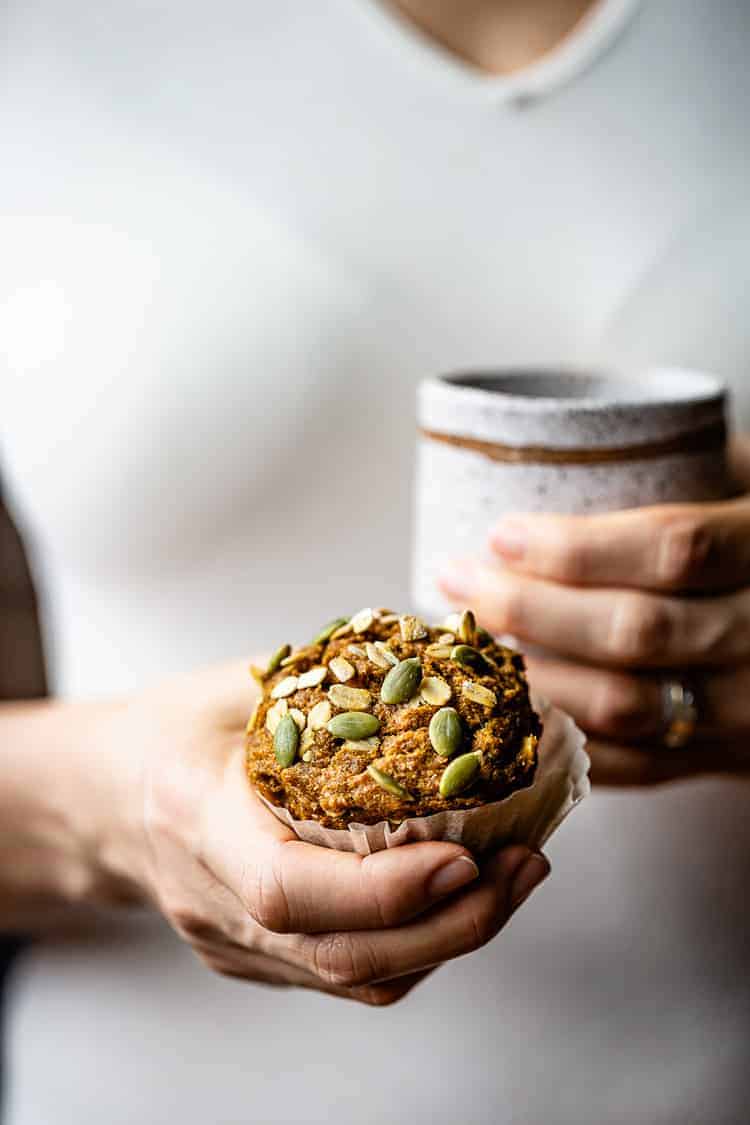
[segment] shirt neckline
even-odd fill
[[[633,17],[642,0],[599,0],[572,31],[554,48],[535,62],[519,71],[506,76],[485,74],[452,52],[381,0],[361,0],[356,8],[391,50],[398,54],[426,80],[448,92],[496,103],[521,103],[550,95],[590,67],[611,47]]]

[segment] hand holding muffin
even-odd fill
[[[273,816],[248,784],[243,739],[251,699],[247,666],[203,671],[113,710],[110,720],[96,731],[96,753],[128,758],[127,779],[115,813],[111,803],[101,803],[99,834],[108,867],[127,872],[201,958],[215,971],[244,979],[308,987],[374,1005],[387,1004],[405,995],[431,968],[488,942],[549,870],[546,860],[522,846],[513,846],[484,859],[479,868],[465,848],[449,842],[416,843],[365,857],[327,850],[302,842]],[[107,776],[119,772],[103,764]]]

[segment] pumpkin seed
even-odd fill
[[[254,730],[262,701],[262,697],[255,705],[246,725],[246,733],[249,734]]]
[[[369,660],[381,669],[389,669],[392,665],[390,659],[379,649],[371,642],[367,642],[365,646],[366,654]]]
[[[314,754],[312,750],[308,749],[302,753],[301,758],[302,762],[308,763],[313,760]]]
[[[404,615],[399,618],[399,625],[402,641],[409,642],[421,639],[428,635],[428,631],[424,623],[418,617],[411,615]]]
[[[337,617],[325,625],[313,639],[312,644],[317,645],[326,642],[332,637],[333,633],[341,627],[349,622],[349,618],[345,617]]]
[[[347,635],[352,632],[352,627],[351,620],[348,620],[337,628],[331,636],[329,640],[336,640]]]
[[[437,641],[438,645],[447,645],[452,647],[455,643],[455,634],[448,632],[439,636]]]
[[[481,626],[477,628],[476,637],[476,643],[481,649],[494,643],[494,639],[490,633]]]
[[[450,655],[450,659],[454,662],[466,667],[479,671],[483,670],[486,666],[484,658],[477,648],[464,644],[459,644],[452,649]]]
[[[290,644],[284,644],[271,656],[266,671],[266,675],[269,676],[275,672],[281,665],[282,661],[286,659],[290,654],[292,650]]]
[[[380,697],[383,702],[390,704],[404,703],[411,699],[418,690],[422,677],[422,670],[419,658],[414,657],[401,661],[388,672],[381,687]]]
[[[314,732],[309,725],[301,732],[300,743],[300,748],[303,752],[311,749],[314,743]]]
[[[349,644],[346,650],[349,654],[358,658],[365,658],[366,652],[359,645],[353,644]]]
[[[338,738],[357,741],[365,739],[377,733],[380,728],[380,721],[375,715],[352,711],[347,711],[333,717],[327,724],[327,729],[331,735]]]
[[[281,718],[274,735],[274,750],[276,759],[281,768],[287,768],[292,765],[296,757],[300,738],[298,727],[291,715],[287,714]]]
[[[332,716],[332,709],[329,700],[321,700],[312,707],[308,716],[308,729],[314,730],[324,728]]]
[[[453,756],[460,746],[463,736],[463,730],[460,718],[455,708],[446,707],[436,712],[433,716],[429,726],[429,736],[433,749],[442,757],[449,758]]]
[[[268,710],[266,714],[265,726],[273,736],[278,726],[279,721],[288,711],[288,703],[286,699],[280,699],[272,706]]]
[[[462,686],[462,693],[471,701],[486,707],[494,707],[497,701],[496,693],[480,684],[470,681],[466,681]]]
[[[391,794],[405,800],[409,800],[413,799],[410,793],[388,774],[382,771],[373,765],[369,765],[366,770],[376,783],[380,787]]]
[[[476,621],[474,613],[468,609],[461,614],[459,623],[458,632],[459,639],[467,645],[474,645],[476,637]]]
[[[345,682],[351,679],[355,674],[355,669],[349,661],[342,657],[335,657],[330,661],[328,666],[335,676],[338,681]]]
[[[277,699],[285,698],[295,692],[298,687],[298,678],[295,676],[287,676],[277,683],[270,693],[272,698]]]
[[[339,684],[335,684],[328,691],[328,698],[336,707],[346,711],[367,711],[371,705],[372,699],[370,692],[364,689],[354,688]]]
[[[440,795],[445,798],[449,798],[458,794],[466,789],[476,780],[481,768],[481,754],[477,752],[471,752],[454,759],[446,768],[442,774],[439,786]]]
[[[374,619],[374,614],[372,609],[368,607],[357,612],[351,619],[351,624],[353,632],[357,634],[364,632],[372,626]]]
[[[316,666],[301,674],[298,678],[298,687],[301,689],[311,688],[319,685],[325,680],[327,672],[326,668],[322,666]]]
[[[448,702],[451,696],[451,689],[448,683],[440,677],[426,677],[422,682],[420,686],[420,693],[423,700],[428,704],[439,707]]]
[[[438,643],[429,645],[425,648],[425,654],[429,656],[433,659],[441,660],[442,659],[449,659],[452,651],[452,645]]]

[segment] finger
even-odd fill
[[[519,846],[506,849],[487,860],[478,886],[415,921],[393,929],[328,934],[316,937],[276,938],[286,944],[288,956],[313,970],[326,982],[347,987],[355,987],[392,979],[423,970],[477,949],[487,943],[503,926],[511,914],[548,873],[549,865],[544,857],[533,854]]]
[[[664,677],[649,675],[635,675],[530,656],[527,660],[529,680],[533,687],[572,716],[581,727],[589,733],[614,739],[661,740],[666,726],[664,707]],[[695,697],[698,715],[696,738],[704,742],[746,739],[750,732],[750,665],[710,672],[698,678],[688,677],[689,686]]]
[[[375,1007],[388,1006],[404,998],[419,984],[426,979],[434,972],[435,968],[430,969],[371,985],[355,987],[344,991],[344,996]]]
[[[590,774],[592,783],[596,786],[629,787],[651,787],[694,777],[725,774],[746,775],[750,772],[750,757],[745,739],[740,743],[728,741],[696,743],[681,751],[668,750],[661,746],[637,747],[590,740],[586,748],[592,762]]]
[[[496,525],[490,534],[490,546],[494,553],[514,569],[566,584],[633,587],[656,591],[714,590],[735,589],[747,584],[750,571],[750,503],[744,498],[719,504],[688,504],[646,508],[585,517],[548,515],[515,516]]]
[[[297,966],[264,954],[249,951],[243,947],[227,943],[214,942],[206,943],[197,941],[192,944],[193,952],[213,971],[222,975],[249,981],[284,987],[320,987],[320,981],[315,978],[313,974]]]
[[[526,661],[530,685],[536,690],[571,715],[582,729],[589,733],[622,739],[643,739],[660,735],[664,727],[662,681],[652,676],[632,674],[550,659],[527,657]]]
[[[195,944],[194,951],[207,967],[220,975],[237,980],[281,987],[296,987],[310,989],[344,999],[357,1001],[372,1006],[387,1006],[403,998],[428,976],[433,970],[408,975],[392,981],[352,988],[347,988],[326,983],[313,973],[266,955],[233,948],[227,949],[221,946]]]
[[[750,652],[750,593],[727,594],[713,599],[677,598],[626,590],[576,588],[518,574],[504,569],[469,560],[457,564],[441,579],[441,588],[458,605],[472,604],[483,625],[498,634],[510,634],[522,640],[588,663],[624,667],[677,667],[691,665],[717,665],[744,660]]]
[[[264,928],[278,933],[313,933],[387,927],[402,924],[478,878],[478,869],[468,850],[456,844],[439,842],[415,843],[389,849],[364,857],[303,843],[262,804],[249,786],[244,770],[244,756],[239,752],[228,768],[223,785],[210,805],[204,829],[204,860],[236,894],[252,917]]]
[[[700,774],[707,771],[706,753],[655,753],[647,747],[635,747],[593,739],[587,742],[586,750],[591,760],[590,779],[593,785],[621,788],[653,787]]]
[[[734,481],[738,490],[746,491],[750,490],[750,437],[743,433],[733,433],[730,438],[728,446],[728,457],[729,467]]]

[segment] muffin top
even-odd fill
[[[371,824],[385,819],[393,823],[450,809],[463,810],[503,798],[533,782],[541,724],[530,703],[522,657],[477,627],[472,611],[450,616],[440,628],[429,628],[417,617],[368,608],[327,624],[308,646],[294,650],[286,644],[273,656],[266,670],[251,669],[262,685],[262,696],[247,726],[247,769],[251,783],[273,804],[287,808],[295,819],[315,820],[329,828],[343,828],[353,822]]]

